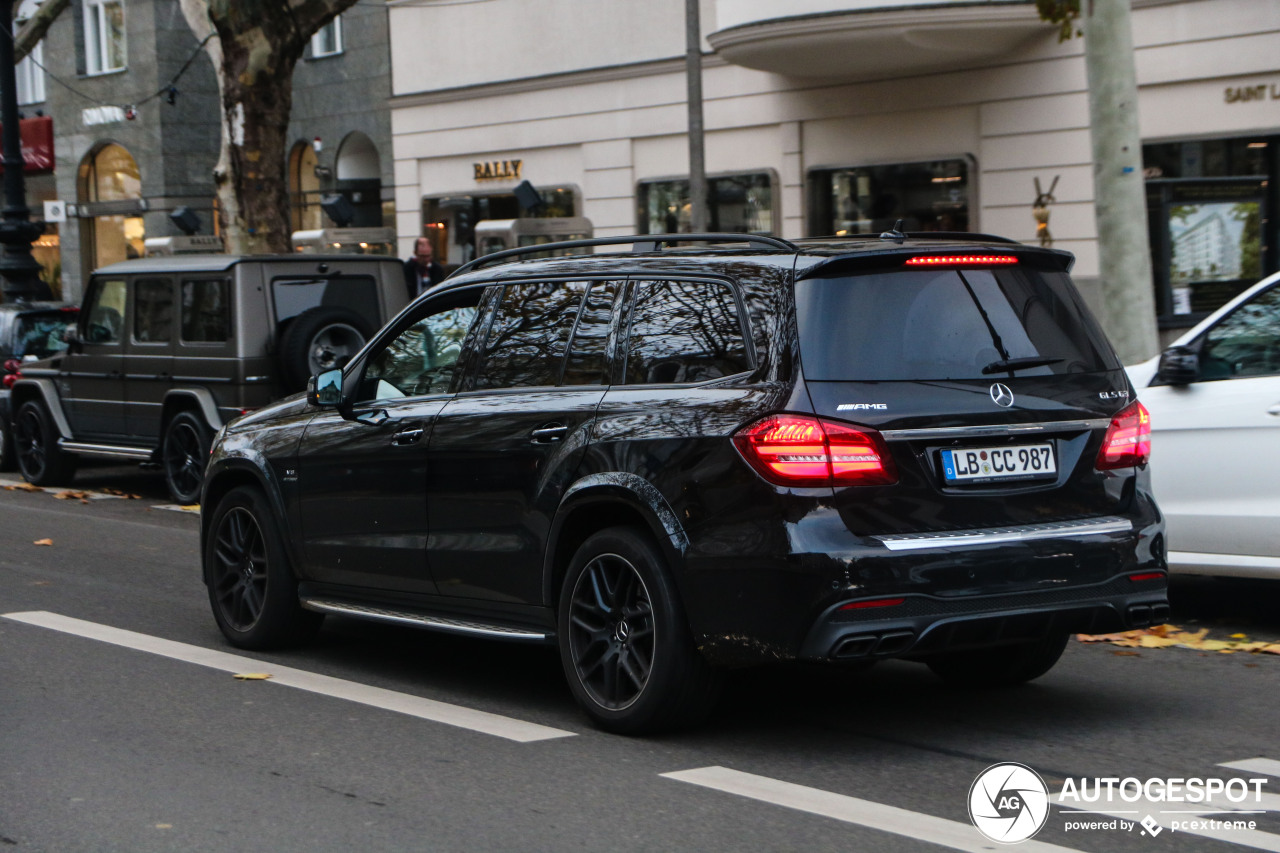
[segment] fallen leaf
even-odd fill
[[[67,490],[55,494],[54,497],[60,500],[79,500],[83,503],[88,503],[89,493],[82,491],[75,491]]]
[[[35,540],[32,545],[41,546],[52,546],[54,541],[50,538],[44,538],[46,539]]]
[[[200,504],[193,504],[189,505],[183,505],[180,507],[183,511],[194,512],[199,512],[200,508]]]
[[[43,488],[27,483],[21,483],[19,484],[5,486],[6,490],[14,491],[14,490],[30,492],[42,492]]]
[[[1263,646],[1259,651],[1263,653],[1276,655],[1280,655],[1280,643],[1274,643]]]
[[[141,495],[125,492],[115,488],[108,487],[101,489],[104,493],[127,499],[134,500],[140,499]]]
[[[1247,639],[1247,635],[1243,633],[1238,633],[1230,635],[1231,639],[1241,639],[1239,640]]]
[[[262,673],[240,673],[233,676],[238,680],[266,680],[271,678],[272,674]]]
[[[1117,650],[1112,652],[1113,655],[1120,656],[1129,656],[1138,657],[1142,655],[1139,652],[1123,650]]]
[[[1179,645],[1180,641],[1174,637],[1153,635],[1146,635],[1138,638],[1140,646],[1144,648],[1164,648]]]

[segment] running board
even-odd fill
[[[123,458],[147,460],[152,458],[154,450],[149,448],[130,447],[69,441],[60,438],[58,445],[60,450],[85,456],[112,458]]]
[[[550,633],[469,619],[464,619],[402,611],[324,599],[303,597],[300,601],[302,607],[315,612],[354,616],[360,618],[406,625],[452,633],[515,641],[546,642],[554,638]]]

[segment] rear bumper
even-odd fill
[[[906,596],[895,606],[842,611],[843,604],[832,606],[819,617],[802,644],[797,657],[812,660],[838,661],[885,657],[923,657],[946,652],[1031,641],[1057,633],[1106,633],[1145,627],[1168,620],[1167,573],[1150,572],[1157,578],[1135,581],[1126,573],[1099,585],[1007,595],[977,596],[959,600],[928,596]]]

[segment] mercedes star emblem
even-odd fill
[[[998,406],[1007,408],[1013,405],[1015,399],[1011,390],[1005,385],[1001,383],[996,383],[990,386],[990,395],[992,399]]]

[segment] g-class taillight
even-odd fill
[[[16,359],[6,359],[3,364],[4,373],[0,379],[0,383],[6,389],[11,389],[21,377],[21,362]]]
[[[1095,467],[1099,470],[1109,470],[1146,464],[1150,456],[1151,444],[1150,414],[1140,402],[1135,401],[1113,417],[1104,439]]]
[[[733,437],[735,446],[746,461],[766,480],[776,485],[806,487],[868,485],[885,485],[897,482],[897,472],[882,436],[875,430],[821,419],[805,415],[782,414],[767,416],[740,429]]]

